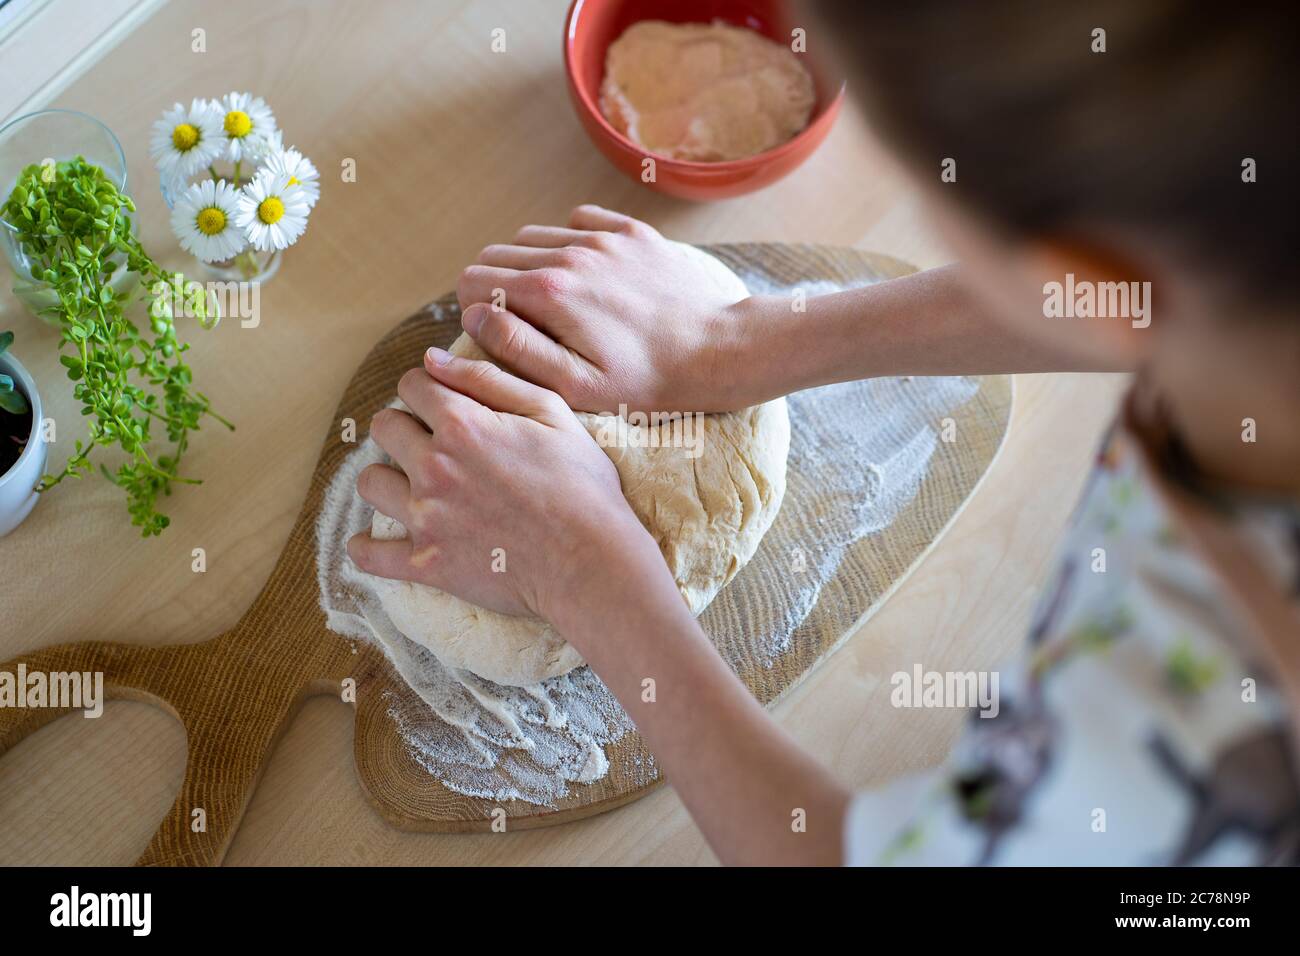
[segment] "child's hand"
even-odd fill
[[[584,429],[558,395],[517,378],[487,363],[453,357],[441,350],[430,350],[423,369],[413,369],[400,380],[399,395],[413,414],[389,408],[375,416],[370,433],[401,469],[375,464],[361,471],[357,492],[379,511],[401,522],[409,532],[406,541],[378,541],[363,533],[349,540],[349,555],[367,573],[429,584],[483,607],[510,614],[534,614],[552,621],[549,608],[580,603],[582,594],[601,587],[611,548],[651,548],[661,573],[668,573],[655,544],[626,503],[613,463]]]
[[[457,286],[464,328],[489,355],[517,373],[560,394],[574,408],[596,412],[616,412],[620,403],[641,411],[722,411],[744,406],[733,384],[741,368],[733,307],[738,296],[686,250],[639,221],[593,205],[575,208],[568,227],[525,226],[510,245],[489,245],[461,275]]]

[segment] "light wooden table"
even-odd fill
[[[196,380],[239,430],[202,434],[188,461],[205,486],[183,490],[168,503],[175,524],[161,539],[142,541],[128,524],[118,490],[96,479],[56,490],[0,548],[0,659],[65,639],[99,638],[155,644],[202,640],[232,625],[257,594],[285,540],[342,387],[375,340],[400,319],[445,290],[482,245],[507,238],[524,222],[559,223],[575,204],[590,200],[645,218],[670,236],[689,241],[783,240],[843,244],[883,251],[928,268],[948,259],[853,111],[846,111],[820,152],[788,179],[754,196],[697,206],[651,194],[614,171],[587,141],[568,103],[560,61],[563,0],[348,3],[173,0],[148,18],[56,98],[103,119],[125,143],[146,246],[181,266],[147,156],[148,125],[171,101],[248,89],[268,98],[288,136],[322,168],[325,189],[308,234],[263,293],[261,327],[247,331],[234,322],[190,336]],[[993,667],[1021,639],[1034,596],[1122,382],[1115,376],[1021,376],[1010,436],[985,485],[935,550],[878,615],[773,711],[777,719],[846,781],[860,787],[942,760],[963,718],[953,711],[899,711],[888,705],[889,675],[918,661],[933,669]],[[231,864],[418,863],[709,863],[714,858],[670,788],[596,819],[551,829],[479,837],[407,834],[390,829],[366,803],[352,771],[352,708],[337,700],[309,701],[274,753],[227,859]],[[47,726],[0,759],[0,863],[128,864],[141,852],[178,787],[185,757],[183,733],[168,715],[144,703],[112,702],[98,722],[70,716]],[[37,377],[67,446],[80,423],[54,354],[55,334],[24,313],[5,289],[0,325],[17,331],[17,352]],[[194,547],[208,551],[207,573],[190,571]],[[491,53],[490,33],[505,28],[507,53]],[[339,182],[343,159],[356,160],[357,182]],[[193,29],[206,30],[207,53],[191,53]]]

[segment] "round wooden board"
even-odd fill
[[[790,690],[871,615],[919,562],[968,499],[996,455],[1009,422],[1012,394],[1009,376],[982,377],[978,394],[953,414],[961,442],[939,443],[928,473],[915,499],[889,528],[852,548],[786,651],[771,662],[747,655],[736,671],[758,699],[768,705]],[[589,785],[573,784],[567,795],[548,808],[517,800],[499,802],[461,795],[433,781],[427,772],[411,760],[389,714],[393,701],[369,694],[358,709],[355,750],[357,771],[367,795],[388,821],[399,828],[430,832],[475,832],[489,830],[494,809],[504,809],[510,830],[559,824],[610,810],[639,798],[665,781],[644,782],[644,768],[654,762],[639,734],[629,733],[605,749],[611,767],[605,777]],[[891,257],[848,248],[775,244],[723,244],[703,247],[740,274],[756,272],[780,286],[823,281],[852,286],[908,275],[916,269]],[[422,350],[432,343],[446,347],[461,333],[455,296],[446,296],[402,324],[379,347],[389,345],[404,355],[384,387],[369,395],[358,422],[390,401],[400,372],[419,363]],[[418,707],[414,693],[395,678],[386,688]],[[727,622],[739,632],[744,621]]]
[[[224,855],[274,743],[304,698],[318,694],[340,694],[354,680],[357,705],[355,760],[359,781],[378,811],[395,826],[414,831],[465,832],[489,830],[496,807],[504,808],[510,829],[524,829],[580,819],[633,801],[664,781],[644,774],[654,760],[635,731],[608,746],[609,773],[590,785],[575,784],[554,806],[468,797],[446,788],[411,760],[390,716],[394,696],[414,698],[376,646],[352,641],[327,630],[318,597],[315,530],[322,498],[333,475],[355,444],[342,441],[343,421],[351,419],[362,434],[372,416],[392,399],[401,373],[420,364],[423,350],[433,344],[448,346],[461,331],[453,294],[400,323],[373,348],[347,386],[315,470],[304,506],[264,590],[234,628],[204,643],[156,648],[96,641],[54,646],[0,665],[0,671],[103,671],[107,696],[148,700],[170,711],[186,726],[188,754],[185,776],[176,799],[139,862],[143,864],[216,864]],[[791,689],[881,605],[927,552],[969,498],[996,455],[1008,425],[1012,395],[1009,377],[981,378],[976,396],[952,413],[961,441],[938,443],[926,477],[913,500],[888,528],[851,546],[787,649],[773,660],[739,656],[736,672],[761,702],[770,703]],[[803,245],[731,244],[703,247],[740,273],[762,275],[778,286],[820,281],[857,286],[914,272],[900,260],[852,249]],[[0,754],[67,709],[0,709]]]

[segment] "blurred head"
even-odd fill
[[[1282,4],[1188,4],[1167,0],[1099,0],[1087,4],[1043,3],[1038,0],[825,0],[813,4],[813,18],[834,41],[852,93],[919,183],[978,296],[1000,317],[1063,345],[1120,362],[1142,364],[1230,329],[1249,334],[1249,323],[1295,325],[1296,163],[1294,106],[1296,35]],[[1045,283],[1063,281],[1068,273],[1078,282],[1151,282],[1150,328],[1121,320],[1056,320],[1044,317]]]

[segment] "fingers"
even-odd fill
[[[585,235],[583,230],[569,228],[534,225],[526,225],[517,232],[513,240],[514,245],[528,246],[540,248],[558,248],[569,245]]]
[[[521,245],[508,245],[494,244],[483,248],[477,261],[482,265],[512,269],[521,271],[560,264],[559,255],[554,248],[540,248]]]
[[[462,270],[457,285],[457,296],[462,309],[476,302],[492,302],[500,294],[497,289],[513,299],[519,288],[518,281],[523,273],[517,269],[485,265],[471,265]]]
[[[462,271],[457,284],[457,297],[462,310],[477,302],[495,303],[526,315],[545,307],[556,295],[556,286],[562,279],[558,274],[573,263],[558,251],[569,246],[603,248],[602,242],[609,242],[611,232],[634,233],[651,229],[647,225],[629,216],[591,204],[575,207],[571,215],[569,228],[529,225],[520,229],[512,243],[490,245],[483,249],[477,262]]]
[[[357,479],[357,491],[361,498],[383,514],[400,521],[404,525],[409,525],[409,504],[411,497],[411,488],[406,476],[392,467],[382,464],[371,464],[361,471]]]
[[[592,204],[584,204],[575,208],[571,214],[569,223],[571,227],[584,230],[598,230],[614,232],[626,232],[645,225],[632,217]]]
[[[632,217],[592,204],[584,204],[575,208],[571,214],[569,228],[529,224],[523,227],[516,233],[512,241],[512,246],[544,249],[556,249],[577,243],[594,231],[625,232],[637,227],[650,228]],[[502,263],[490,263],[498,266]]]
[[[463,311],[476,303],[488,303],[496,309],[509,308],[517,314],[526,315],[535,324],[545,330],[549,321],[556,316],[557,305],[570,295],[575,279],[562,268],[544,268],[521,271],[482,265],[470,265],[462,271],[457,288],[458,299]]]
[[[433,378],[450,389],[496,411],[524,416],[548,424],[563,424],[567,415],[570,420],[572,415],[559,397],[555,393],[509,374],[488,362],[468,360],[452,356],[442,349],[430,348],[425,356],[425,368]]]
[[[419,423],[423,423],[431,432],[436,433],[439,421],[443,418],[446,409],[453,404],[469,402],[465,397],[441,385],[422,368],[415,368],[407,371],[398,382],[398,395],[417,418]]]
[[[354,564],[364,572],[385,578],[411,580],[422,566],[429,564],[433,556],[425,548],[422,561],[416,561],[411,541],[407,539],[380,541],[363,532],[355,535],[349,539],[347,546],[348,553]]]
[[[428,452],[430,438],[429,433],[408,413],[390,408],[379,411],[372,420],[370,433],[378,445],[406,472],[412,472],[422,455]]]
[[[462,327],[486,353],[522,377],[551,389],[563,392],[583,370],[579,365],[585,361],[531,324],[506,310],[496,311],[481,302],[466,309],[462,315]]]

